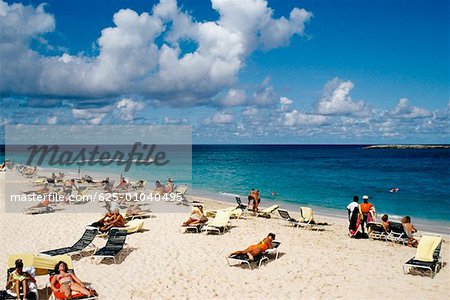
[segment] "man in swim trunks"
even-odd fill
[[[275,239],[275,234],[273,233],[269,233],[266,238],[265,238],[257,244],[249,246],[249,247],[244,250],[240,251],[236,251],[230,254],[229,256],[237,255],[242,254],[246,254],[252,262],[257,256],[259,256],[260,255],[268,249],[272,249],[273,247],[272,243]]]
[[[254,188],[252,188],[249,195],[248,196],[248,203],[247,207],[250,208],[250,204],[252,200],[254,203],[255,197],[255,192]]]
[[[7,290],[11,288],[12,287],[18,299],[20,300],[20,287],[22,287],[23,299],[25,300],[28,292],[28,282],[30,281],[34,283],[36,283],[35,279],[27,272],[23,272],[23,263],[21,259],[17,259],[15,262],[15,268],[16,268],[9,276],[7,281],[6,288]]]

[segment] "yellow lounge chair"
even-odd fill
[[[230,224],[229,219],[230,221],[231,211],[229,210],[218,210],[214,219],[210,222],[208,222],[208,224],[202,228],[202,232],[206,232],[207,233],[211,232],[220,234],[225,232],[228,231]]]
[[[116,229],[127,233],[128,234],[134,233],[142,230],[144,225],[144,220],[138,219],[134,219],[127,222],[126,223],[124,227],[114,227],[110,229]]]
[[[278,209],[279,207],[279,205],[273,205],[259,212],[257,216],[260,217],[269,218],[271,217],[271,213]]]
[[[431,274],[430,274],[432,279],[441,267],[442,269],[442,263],[440,253],[442,242],[442,236],[437,234],[427,233],[423,233],[418,245],[415,256],[405,263],[403,267],[404,274],[408,274],[412,268],[416,268],[421,269],[430,270]]]

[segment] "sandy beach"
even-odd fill
[[[95,264],[89,256],[74,260],[76,274],[85,282],[92,283],[102,299],[196,299],[200,298],[235,299],[254,299],[263,297],[270,299],[325,299],[348,298],[355,295],[363,299],[405,299],[413,297],[419,299],[444,299],[449,297],[449,270],[446,264],[449,252],[449,236],[444,237],[441,254],[445,265],[433,279],[425,276],[403,275],[402,264],[415,255],[416,249],[389,242],[351,239],[347,237],[347,221],[340,219],[315,215],[316,221],[332,223],[322,232],[313,231],[290,227],[274,213],[271,219],[258,218],[249,214],[240,219],[233,219],[230,231],[222,235],[190,234],[180,234],[179,225],[188,217],[188,213],[154,213],[152,218],[145,219],[145,230],[127,236],[128,250],[118,264],[108,263]],[[0,285],[4,285],[6,281],[6,263],[8,254],[20,252],[36,253],[40,250],[47,250],[71,245],[82,235],[85,225],[97,221],[104,211],[100,207],[96,213],[68,213],[63,210],[41,215],[26,215],[19,213],[5,213],[5,173],[0,176],[1,200],[1,247],[0,264],[4,270],[0,277]],[[279,258],[253,270],[239,267],[229,267],[225,258],[231,251],[243,249],[265,237],[270,232],[276,233],[276,240],[281,241]],[[210,199],[188,197],[189,201],[195,200],[203,203],[206,209],[219,209],[230,205]],[[41,299],[45,299],[45,285],[48,281],[48,276],[37,276]],[[31,189],[30,180],[12,172],[7,174]],[[106,239],[96,238],[93,242],[100,247],[105,244]],[[298,211],[291,214],[297,218]]]

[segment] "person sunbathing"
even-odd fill
[[[140,204],[133,204],[135,205],[130,205],[127,209],[126,213],[126,217],[133,217],[144,216],[148,216],[148,214],[150,211],[150,209],[142,209]]]
[[[408,216],[406,216],[400,220],[403,226],[404,230],[408,237],[408,246],[415,247],[417,247],[418,243],[418,241],[414,238],[413,234],[417,232],[416,228],[412,225],[411,220],[412,219]]]
[[[43,188],[36,190],[25,191],[22,193],[27,195],[30,194],[43,194],[48,193],[50,189],[49,184],[46,184]]]
[[[388,215],[386,214],[384,214],[381,219],[381,223],[383,226],[386,232],[389,232],[390,228],[390,222],[388,218]]]
[[[19,300],[20,300],[20,289],[22,286],[23,299],[25,300],[28,292],[28,282],[31,282],[36,283],[35,279],[27,272],[23,272],[23,263],[21,259],[17,259],[15,262],[15,269],[9,276],[6,285],[6,290],[9,290],[11,287]]]
[[[260,242],[258,244],[252,245],[247,248],[244,250],[240,251],[236,251],[230,254],[229,257],[236,255],[246,254],[252,262],[257,256],[259,256],[260,255],[267,250],[273,248],[272,242],[275,240],[275,234],[273,233],[269,233],[266,238],[265,238]]]
[[[191,213],[189,217],[186,221],[182,223],[182,226],[187,226],[193,224],[199,224],[204,223],[208,221],[208,219],[204,214],[203,207],[202,205],[198,205],[193,207]]]
[[[68,272],[68,266],[64,261],[59,261],[55,266],[55,274],[52,278],[50,284],[51,284],[51,288],[53,292],[59,292],[63,294],[67,299],[72,300],[72,291],[80,293],[87,296],[92,296],[96,294],[96,290],[86,288],[82,281],[78,278],[75,274]],[[57,283],[59,283],[59,288],[56,288]]]
[[[102,232],[106,232],[113,227],[124,227],[125,225],[125,220],[123,216],[119,213],[119,209],[115,209],[112,213],[112,214],[107,213],[104,218],[97,222],[102,226],[98,226],[100,231]]]
[[[153,190],[155,193],[162,194],[165,192],[165,188],[163,184],[158,180],[156,180],[155,184],[155,188]]]

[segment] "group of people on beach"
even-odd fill
[[[72,291],[80,293],[86,296],[91,296],[96,295],[96,291],[92,289],[87,288],[79,278],[74,273],[70,272],[67,263],[60,261],[55,265],[54,274],[51,278],[50,283],[50,287],[53,292],[61,294],[66,299],[72,300]],[[12,289],[15,293],[18,300],[20,300],[20,294],[22,291],[23,298],[21,299],[25,300],[29,291],[28,288],[30,282],[35,283],[37,282],[30,273],[23,270],[24,266],[22,259],[17,259],[15,262],[15,269],[9,274],[6,285],[6,290]]]
[[[350,237],[361,238],[368,238],[368,231],[369,233],[368,223],[376,221],[376,213],[374,205],[369,202],[369,197],[366,195],[362,196],[363,203],[359,203],[359,197],[355,195],[352,202],[347,205],[349,224],[349,233]],[[401,219],[401,223],[408,238],[408,246],[417,247],[418,241],[414,238],[413,234],[417,232],[416,228],[412,225],[410,216],[406,216]],[[389,232],[390,228],[389,215],[385,214],[381,218],[381,222],[386,232]]]

